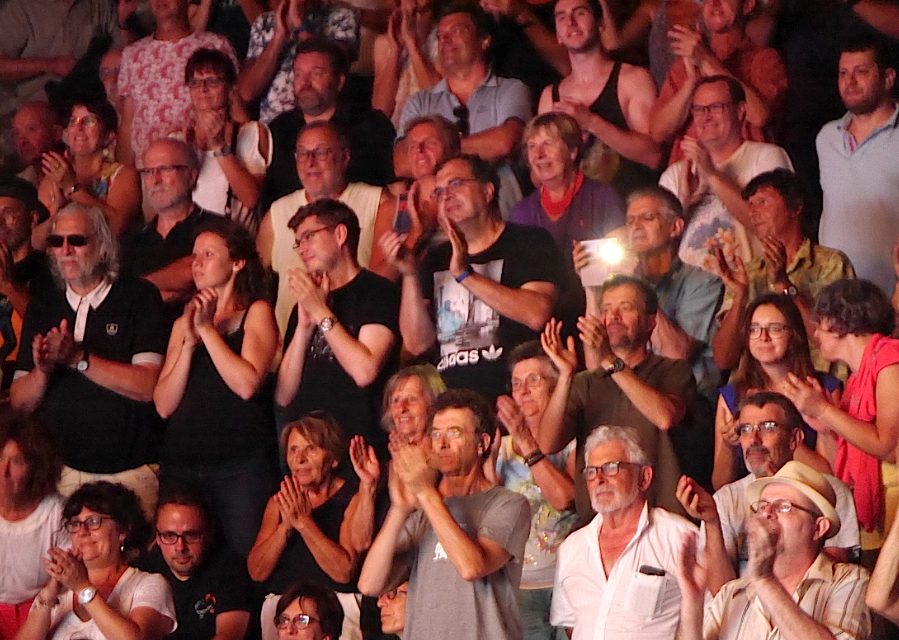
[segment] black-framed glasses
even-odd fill
[[[91,236],[83,234],[71,234],[67,235],[55,234],[49,234],[46,239],[48,247],[57,248],[61,248],[66,242],[73,247],[83,247],[87,245]]]
[[[390,601],[394,600],[398,597],[402,596],[405,597],[408,592],[408,587],[398,587],[382,594],[382,597]]]
[[[779,338],[786,332],[790,330],[790,327],[783,323],[771,323],[764,325],[756,323],[751,323],[748,331],[750,339],[756,339],[760,338],[763,331],[771,338]]]
[[[203,539],[204,535],[203,531],[189,530],[180,534],[173,531],[162,531],[156,530],[156,532],[159,542],[166,545],[174,545],[180,540],[187,544],[195,544],[199,542]]]
[[[618,475],[622,467],[629,466],[641,467],[643,464],[621,461],[610,461],[597,466],[585,466],[582,471],[583,478],[588,481],[596,479],[600,474],[604,477],[613,477]]]
[[[309,241],[313,237],[317,234],[325,230],[333,229],[336,225],[329,225],[303,232],[298,237],[297,235],[293,248],[298,249]]]
[[[754,515],[760,512],[768,512],[772,511],[783,514],[788,513],[794,509],[810,514],[815,517],[820,517],[822,514],[813,510],[803,507],[785,499],[776,499],[771,501],[765,500],[759,500],[750,504],[750,509]]]
[[[65,529],[70,533],[76,533],[84,527],[89,531],[95,531],[99,529],[105,520],[115,520],[111,516],[92,515],[81,520],[74,518],[72,518],[64,522]]]
[[[142,178],[154,176],[158,174],[167,177],[171,177],[176,173],[189,168],[188,165],[180,164],[175,165],[163,165],[155,167],[145,167],[138,170]]]
[[[791,425],[784,424],[769,420],[770,421],[763,421],[755,424],[747,422],[736,425],[735,430],[739,437],[744,437],[752,435],[757,432],[764,434],[771,434],[775,432],[781,427],[790,427]]]
[[[466,105],[461,105],[454,107],[452,114],[456,119],[456,123],[462,136],[465,137],[469,136],[470,132],[469,111]]]
[[[717,102],[706,105],[701,105],[693,104],[691,107],[692,115],[697,116],[706,114],[721,115],[726,107],[732,104],[731,100],[723,102]]]
[[[467,182],[478,182],[478,180],[474,178],[463,178],[460,177],[451,179],[447,183],[445,187],[435,187],[432,193],[434,198],[438,200],[440,199],[445,195],[449,195],[450,193],[454,193],[458,190]]]
[[[217,89],[224,85],[224,79],[219,76],[211,76],[203,78],[193,78],[187,83],[190,89],[206,88],[209,89]]]
[[[332,147],[326,146],[320,146],[313,149],[306,149],[302,147],[297,147],[294,154],[295,160],[299,162],[308,162],[311,158],[316,162],[323,162],[331,158],[334,151]]]
[[[283,630],[290,628],[297,629],[303,629],[307,627],[313,622],[320,622],[320,620],[307,614],[299,614],[291,618],[290,616],[283,614],[275,618],[275,624],[278,629]]]
[[[512,391],[519,391],[525,388],[530,389],[537,388],[546,378],[545,376],[535,373],[531,373],[522,379],[516,378],[512,378],[510,385]]]

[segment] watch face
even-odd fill
[[[88,369],[88,361],[86,360],[81,360],[76,364],[76,369],[80,372],[82,372]]]

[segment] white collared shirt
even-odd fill
[[[65,293],[67,301],[76,314],[75,322],[72,331],[75,343],[83,343],[87,319],[89,309],[95,309],[100,306],[107,296],[112,287],[112,283],[107,279],[103,279],[97,287],[85,295],[78,294],[67,283]]]
[[[650,508],[644,503],[636,532],[606,577],[599,547],[599,535],[603,519],[600,513],[586,526],[568,537],[559,550],[550,620],[553,625],[573,628],[572,640],[609,640],[621,638],[672,640],[679,622],[680,594],[676,577],[679,547],[686,533],[696,531],[696,527],[685,519],[660,508]],[[648,567],[651,573],[641,572],[641,567]],[[651,574],[659,571],[665,575]]]

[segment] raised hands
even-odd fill
[[[769,283],[783,286],[785,288],[790,284],[787,273],[787,258],[786,249],[782,241],[771,235],[761,239],[766,265],[766,275]]]
[[[452,253],[449,264],[449,270],[452,276],[456,278],[469,269],[468,259],[469,259],[466,239],[460,229],[446,216],[445,212],[441,209],[438,213],[438,222],[449,240],[452,248]]]
[[[747,577],[751,580],[763,580],[773,577],[773,568],[776,555],[776,546],[781,533],[779,524],[776,518],[767,518],[767,512],[762,512],[752,516],[746,521],[748,548]]]
[[[77,181],[73,167],[64,154],[56,151],[47,151],[42,156],[41,162],[44,174],[54,182],[56,186],[65,191],[71,188]]]
[[[54,581],[60,586],[70,590],[75,591],[90,584],[86,567],[81,557],[72,551],[55,547],[48,549],[48,557],[46,563],[47,570],[52,582],[48,586],[51,590]]]
[[[818,380],[810,376],[804,380],[792,373],[788,373],[780,388],[781,392],[794,404],[809,424],[818,432],[826,429],[819,420],[827,407],[831,404]]]
[[[49,373],[59,366],[64,366],[71,363],[76,352],[74,337],[69,328],[67,319],[62,319],[58,327],[54,327],[44,335],[37,334],[32,343],[32,353],[35,366],[45,373]]]
[[[677,575],[677,579],[682,598],[686,601],[695,604],[703,601],[707,583],[705,569],[698,564],[696,555],[697,547],[697,533],[691,532],[684,536],[680,549]]]
[[[193,310],[193,325],[197,331],[213,324],[217,305],[217,293],[212,289],[203,289],[196,294],[192,300]]]
[[[676,497],[686,511],[693,518],[710,524],[716,523],[720,520],[716,504],[711,494],[707,491],[693,479],[683,474],[678,482],[676,489]]]
[[[722,247],[718,246],[714,251],[714,255],[717,265],[718,274],[727,289],[728,289],[735,295],[741,295],[744,299],[748,292],[749,286],[749,279],[742,260],[739,255],[734,255],[733,266],[729,265],[723,251]]]
[[[599,363],[612,361],[615,357],[611,348],[605,326],[601,319],[589,315],[578,318],[577,325],[581,342],[582,342],[587,362]]]
[[[438,474],[428,463],[427,456],[423,448],[417,445],[402,442],[402,438],[390,438],[389,448],[393,459],[392,470],[401,482],[405,491],[413,497],[424,489],[433,487],[437,484]]]
[[[302,532],[303,527],[308,523],[312,510],[310,502],[304,490],[298,485],[293,477],[288,475],[281,481],[280,490],[275,496],[281,519],[281,526]]]
[[[305,312],[307,327],[315,323],[317,319],[325,317],[329,315],[327,300],[330,290],[329,276],[325,273],[308,273],[300,269],[291,269],[288,274],[288,287],[297,300],[298,304],[298,312]]]
[[[569,336],[564,343],[561,337],[562,322],[552,317],[545,327],[540,337],[541,345],[544,351],[562,375],[572,375],[577,366],[577,356],[573,337]]]
[[[362,436],[356,435],[351,439],[349,447],[349,456],[355,472],[359,478],[361,486],[370,488],[376,486],[380,478],[381,471],[379,462],[373,447],[367,444]]]

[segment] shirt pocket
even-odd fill
[[[644,618],[651,618],[657,615],[665,594],[666,581],[667,576],[651,575],[637,572],[628,586],[625,597],[625,610],[636,616]]]

